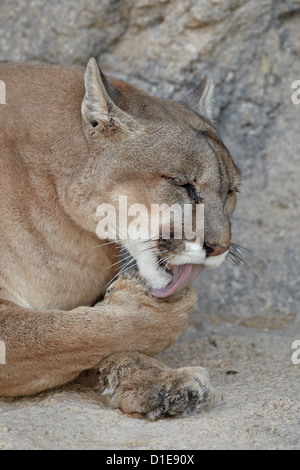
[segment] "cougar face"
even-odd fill
[[[82,106],[83,125],[92,153],[99,156],[99,172],[104,166],[107,184],[102,178],[101,187],[105,186],[106,201],[114,205],[119,221],[120,211],[117,202],[120,196],[126,196],[128,206],[143,205],[150,215],[153,205],[176,206],[181,215],[188,215],[192,226],[196,223],[197,206],[204,205],[204,226],[201,238],[185,236],[185,220],[182,216],[182,237],[175,236],[174,226],[179,214],[173,211],[169,218],[170,229],[168,238],[164,236],[163,219],[158,225],[154,235],[144,228],[150,224],[141,217],[141,239],[137,240],[121,234],[111,238],[119,241],[135,259],[141,275],[145,279],[153,296],[167,297],[193,280],[204,267],[213,268],[221,264],[228,253],[231,241],[231,227],[230,218],[235,208],[240,179],[239,172],[217,131],[210,122],[209,102],[213,86],[207,77],[196,90],[182,103],[154,98],[133,87],[112,80],[108,81],[99,71],[95,62],[91,60],[88,66],[85,78],[86,93]],[[95,178],[92,184],[98,184]]]

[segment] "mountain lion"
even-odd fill
[[[188,317],[196,301],[196,293],[190,284],[204,267],[218,267],[227,256],[231,241],[230,218],[234,210],[239,182],[239,172],[211,121],[209,102],[213,86],[207,77],[182,103],[152,97],[126,82],[105,77],[94,59],[90,59],[87,67],[8,63],[0,65],[0,79],[6,84],[6,104],[0,104],[0,250],[1,254],[0,309],[0,340],[5,343],[6,365],[0,365],[0,396],[28,395],[64,384],[91,371],[99,391],[111,407],[152,419],[197,413],[207,401],[210,390],[208,375],[202,367],[189,367],[173,370],[152,357],[168,347],[187,327]],[[205,205],[204,239],[201,244],[193,240],[157,237],[141,241],[124,238],[101,240],[97,237],[97,206],[110,203],[118,211],[117,201],[120,195],[127,197],[129,204],[139,203],[149,208],[151,204]],[[138,268],[119,275],[121,247],[127,249]]]

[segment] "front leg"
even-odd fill
[[[102,301],[93,307],[79,307],[70,311],[53,310],[43,311],[24,309],[5,299],[0,299],[0,340],[4,342],[6,347],[6,364],[0,366],[0,396],[17,396],[35,393],[53,387],[64,384],[78,376],[83,371],[97,367],[102,359],[118,352],[136,350],[151,355],[155,355],[167,348],[186,328],[189,315],[196,300],[196,295],[193,289],[187,288],[168,302],[163,302],[148,295],[147,290],[135,275],[127,275],[118,279]]]
[[[103,360],[100,365],[98,371],[99,376],[97,388],[102,394],[107,405],[121,409],[124,413],[147,418],[152,420],[174,416],[186,416],[197,413],[207,404],[211,389],[208,374],[202,367],[188,367],[177,369],[171,369],[160,362],[143,354],[135,352],[115,354]]]

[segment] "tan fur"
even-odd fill
[[[198,115],[191,107],[197,98],[193,94],[185,105],[151,97],[130,84],[100,76],[94,61],[90,61],[88,68],[40,65],[0,64],[0,79],[6,83],[7,103],[0,106],[0,247],[1,253],[0,280],[0,339],[6,345],[6,365],[0,365],[0,395],[14,396],[34,393],[68,382],[85,370],[95,368],[103,358],[118,353],[114,367],[121,366],[128,358],[127,351],[137,351],[144,354],[141,368],[151,369],[151,357],[166,348],[186,329],[188,316],[196,300],[194,289],[188,288],[164,301],[151,297],[136,275],[121,277],[113,284],[113,289],[99,302],[102,290],[118,271],[115,264],[119,255],[118,245],[101,242],[96,235],[96,208],[101,202],[116,204],[117,196],[124,193],[132,201],[146,204],[157,203],[189,202],[189,197],[179,186],[191,181],[201,193],[207,208],[205,240],[210,243],[226,246],[230,244],[230,217],[235,207],[235,194],[227,198],[228,189],[237,189],[239,182],[238,172],[219,136],[206,117]],[[186,400],[185,410],[197,410],[204,401],[203,387],[209,389],[198,377],[200,370],[180,372],[180,393],[186,394],[189,387],[185,374],[198,384],[198,398],[193,406]],[[120,394],[111,404],[127,411],[154,417],[174,414],[166,411],[169,405],[141,406],[138,398],[136,410],[127,406]],[[143,388],[149,387],[152,375],[144,376]],[[107,380],[101,371],[102,385]],[[168,373],[163,382],[171,381]],[[201,110],[206,107],[202,99]]]

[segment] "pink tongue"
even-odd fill
[[[153,296],[159,298],[164,298],[168,297],[172,295],[179,290],[190,284],[195,280],[202,270],[203,270],[204,266],[199,264],[183,264],[183,265],[172,266],[173,277],[172,281],[164,288],[160,289],[149,289],[149,293]]]

